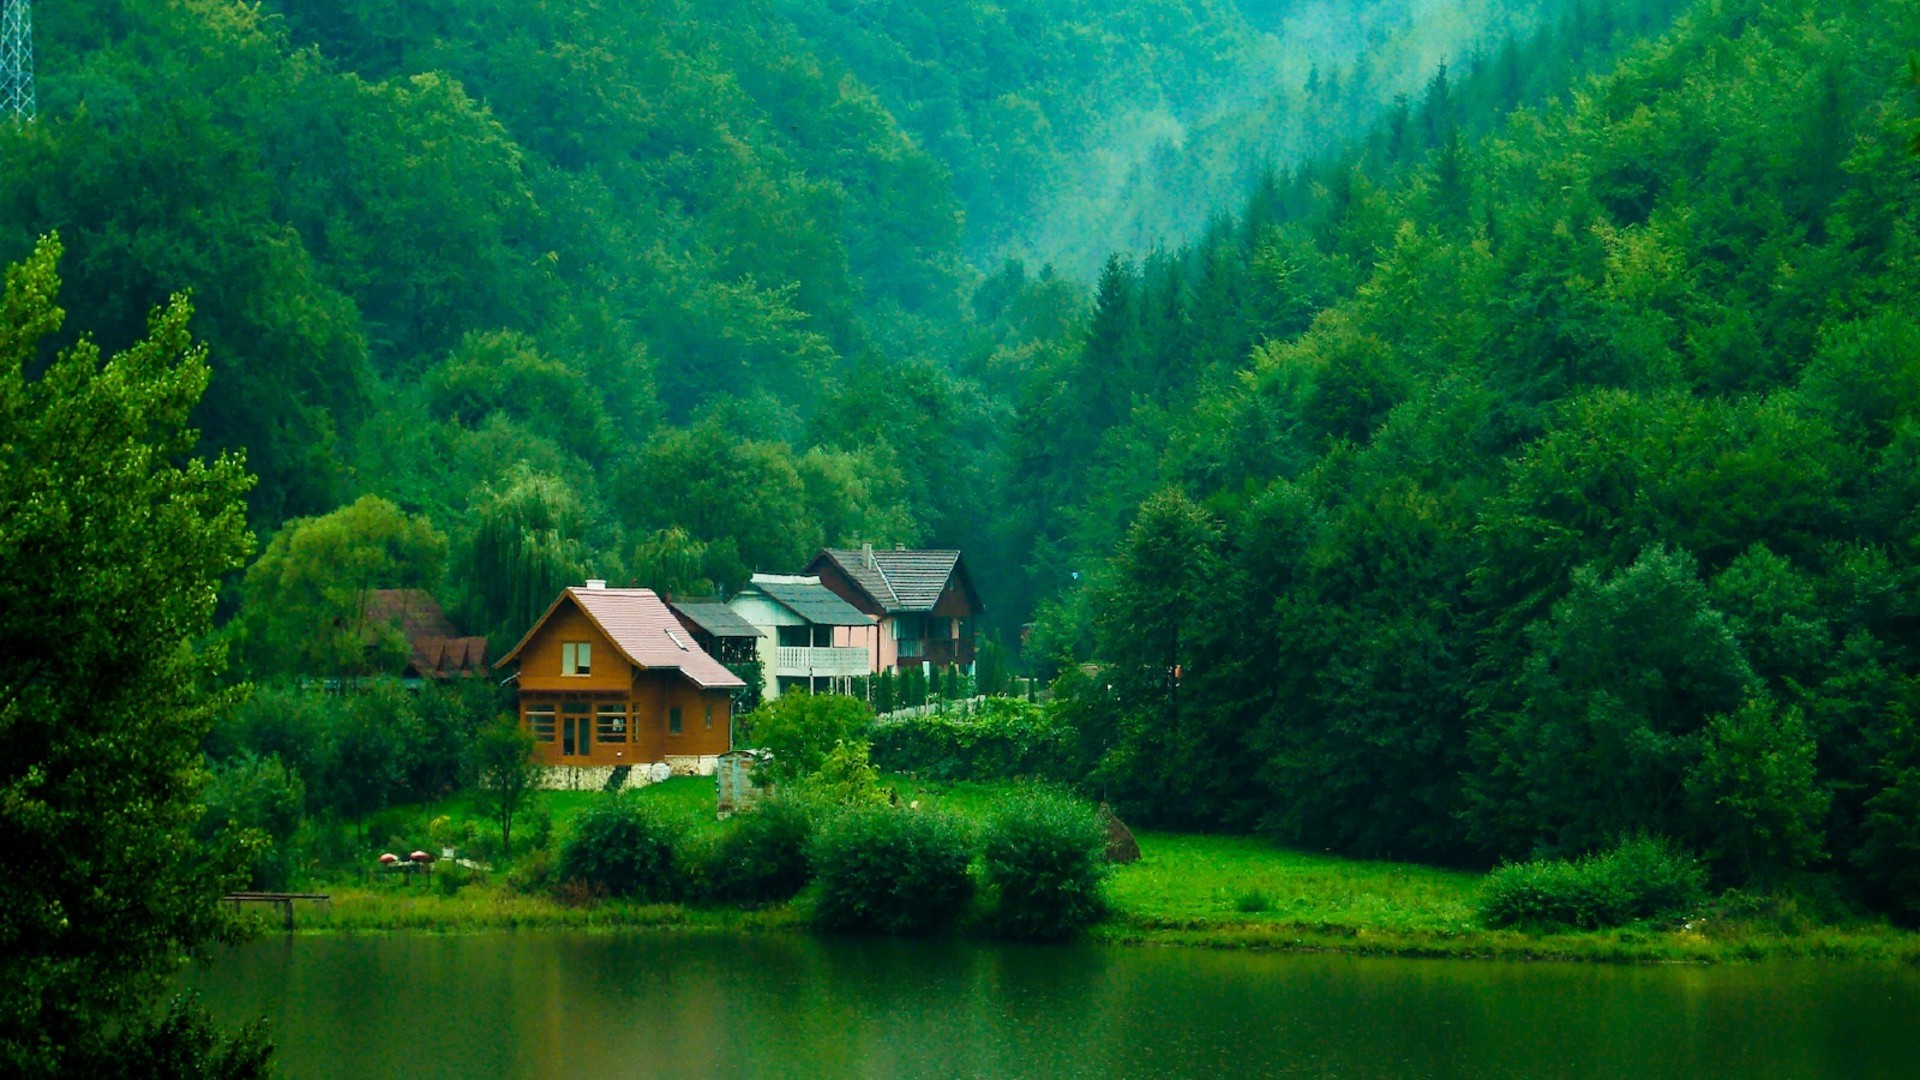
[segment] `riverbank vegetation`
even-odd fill
[[[1069,876],[1095,890],[1040,889],[1037,916],[1096,897],[1099,918],[1084,910],[1068,915],[1081,939],[1116,944],[1324,951],[1423,957],[1708,963],[1790,958],[1920,962],[1920,938],[1835,896],[1832,883],[1816,880],[1770,893],[1703,893],[1651,917],[1631,914],[1618,925],[1583,930],[1535,919],[1522,928],[1503,927],[1487,912],[1495,879],[1476,872],[1289,850],[1260,838],[1141,831],[1139,862]],[[820,927],[821,891],[809,867],[789,871],[782,886],[761,892],[733,892],[720,868],[734,839],[764,830],[782,837],[784,852],[807,851],[814,825],[751,812],[715,822],[710,781],[684,777],[626,796],[674,823],[683,852],[681,892],[665,903],[563,887],[548,853],[524,852],[519,865],[475,872],[444,862],[430,875],[347,871],[318,886],[333,895],[330,905],[299,912],[301,933],[460,932],[540,928],[808,933]],[[883,774],[881,785],[932,814],[985,836],[996,814],[1032,798],[1031,785],[1013,782],[932,783]],[[999,911],[983,842],[972,866],[974,900],[950,913],[945,932],[992,937],[1059,937],[1060,922],[1037,934]],[[595,793],[544,793],[542,809],[554,823],[555,844],[605,796]],[[402,833],[466,811],[459,799],[395,812],[387,824]],[[916,812],[902,808],[867,812],[906,817]],[[1069,844],[1057,866],[1075,859]]]

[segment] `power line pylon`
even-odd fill
[[[36,117],[30,0],[5,0],[0,10],[0,113],[20,124]]]

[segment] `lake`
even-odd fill
[[[950,940],[910,941],[664,932],[605,934],[525,932],[466,935],[321,936],[266,939],[224,952],[186,978],[226,1022],[264,1013],[272,1019],[281,1075],[293,1077],[958,1076],[1216,1077],[1233,1075],[1458,1076],[1912,1077],[1920,1074],[1920,971],[1902,967],[1812,963],[1651,967],[1373,959],[1331,955],[1080,946],[992,946]]]

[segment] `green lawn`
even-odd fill
[[[1117,869],[1109,895],[1116,909],[1137,919],[1166,922],[1282,923],[1346,930],[1375,929],[1445,934],[1474,929],[1473,904],[1480,875],[1400,863],[1363,861],[1288,851],[1260,838],[1143,833],[1136,835],[1142,851],[1141,861]]]

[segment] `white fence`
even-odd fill
[[[910,707],[876,715],[875,722],[879,723],[908,720],[937,714],[970,715],[988,698],[984,694],[967,698],[949,701],[938,701],[919,706]]]

